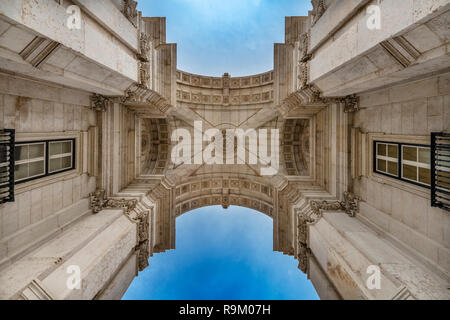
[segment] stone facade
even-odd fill
[[[166,43],[165,18],[146,18],[136,8],[136,1],[106,0],[44,1],[2,1],[0,5],[0,129],[15,129],[16,144],[52,140],[74,139],[73,167],[66,171],[15,184],[15,201],[0,205],[0,299],[120,299],[135,276],[147,266],[151,255],[175,248],[176,217],[194,209],[212,205],[250,207],[274,219],[274,249],[299,260],[299,268],[309,276],[321,299],[449,299],[450,255],[450,217],[448,211],[431,206],[430,188],[378,173],[374,165],[374,143],[430,146],[431,132],[450,132],[450,58],[448,54],[450,1],[338,0],[312,1],[313,11],[306,17],[286,17],[285,43],[274,44],[274,70],[245,77],[208,77],[177,70],[177,45]],[[195,135],[194,121],[203,121],[203,129],[280,129],[280,169],[271,177],[260,175],[261,164],[176,164],[171,161],[172,133],[180,127]],[[370,5],[379,5],[386,27],[372,31],[367,26],[367,10]],[[81,8],[80,29],[71,30],[64,25],[67,7],[73,3]],[[68,267],[79,267],[80,290],[68,287]],[[375,265],[380,272],[381,289],[370,288],[368,270]],[[224,146],[234,145],[225,139]]]

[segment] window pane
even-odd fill
[[[377,144],[377,155],[384,156],[386,156],[386,145],[384,144]]]
[[[388,164],[388,173],[398,176],[398,164],[394,162],[389,161]]]
[[[430,149],[426,148],[419,148],[419,162],[426,164],[430,164]]]
[[[21,164],[15,166],[15,180],[18,180],[26,178],[28,175],[28,164]]]
[[[67,156],[69,157],[65,157],[61,159],[62,161],[62,168],[67,169],[67,168],[71,168],[72,164],[72,160],[71,156]]]
[[[404,164],[403,167],[403,177],[412,180],[417,181],[417,167]]]
[[[417,149],[416,147],[404,146],[403,149],[403,160],[413,161],[417,161]]]
[[[430,185],[431,183],[431,173],[430,169],[420,168],[419,169],[419,182],[424,183]]]
[[[50,159],[49,172],[53,172],[61,169],[62,167],[62,160],[61,158],[58,158],[54,159]]]
[[[13,160],[17,161],[24,160],[28,159],[28,145],[19,146],[21,145],[17,146],[15,146],[15,159]]]
[[[32,144],[34,145],[29,145],[29,159],[44,157],[44,144]]]
[[[393,145],[389,145],[388,148],[388,156],[394,158],[398,158],[398,146]]]
[[[57,155],[62,153],[62,143],[58,142],[56,143],[50,143],[50,156]]]
[[[67,141],[69,142],[63,142],[62,145],[62,151],[63,155],[65,153],[71,153],[72,151],[72,145],[71,141]]]
[[[384,160],[378,159],[377,162],[377,170],[379,171],[386,172],[386,161]]]
[[[37,175],[41,175],[45,173],[44,165],[44,161],[40,161],[36,162],[33,162],[29,164],[29,176],[32,177]]]

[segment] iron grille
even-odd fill
[[[450,212],[450,133],[432,133],[431,138],[431,206],[441,208]]]
[[[0,131],[0,204],[7,202],[14,202],[14,156],[15,134],[15,129],[4,129]]]

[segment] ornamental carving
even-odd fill
[[[90,201],[89,208],[93,210],[94,215],[104,209],[124,209],[124,213],[128,215],[136,207],[137,203],[137,199],[105,199],[105,190],[98,190],[90,194]]]
[[[95,214],[101,211],[102,210],[105,199],[104,198],[105,191],[103,190],[98,190],[90,194],[89,197],[90,197],[89,208],[92,209],[93,213]]]
[[[299,242],[298,253],[298,260],[299,262],[298,267],[303,273],[308,274],[308,261],[310,254],[310,249],[306,247],[308,246],[306,244]]]
[[[359,103],[359,97],[356,96],[356,94],[348,96],[347,96],[341,99],[340,98],[340,102],[344,104],[344,113],[351,113],[360,110]]]
[[[309,47],[309,34],[307,33],[303,33],[300,37],[299,41],[300,43],[300,53],[301,59],[300,57],[300,62],[305,62],[310,60],[312,56],[313,55],[308,53]]]
[[[99,212],[104,209],[123,209],[126,216],[132,221],[137,224],[137,244],[135,248],[138,255],[137,259],[137,263],[139,271],[144,270],[148,265],[148,259],[150,255],[149,250],[149,211],[144,211],[137,208],[138,200],[134,199],[105,199],[105,190],[98,190],[90,194],[90,204],[89,206],[92,210],[94,214]]]
[[[313,8],[312,13],[313,17],[312,24],[313,25],[320,19],[327,9],[324,2],[326,0],[313,0],[311,1]]]
[[[307,244],[308,242],[308,226],[317,223],[322,217],[322,211],[345,211],[349,216],[354,217],[358,210],[358,202],[360,198],[349,192],[345,192],[343,196],[343,201],[328,201],[324,200],[320,201],[314,200],[310,200],[309,205],[305,205],[301,208],[297,208],[296,211],[298,221],[298,247],[297,258],[299,261],[299,269],[306,273],[308,272],[308,260],[310,251]]]
[[[139,65],[140,71],[139,69],[140,82],[139,82],[142,87],[146,89],[150,89],[150,64],[147,62],[140,62]]]
[[[343,208],[343,210],[351,217],[355,217],[359,209],[358,208],[358,203],[361,199],[361,198],[349,192],[345,192],[344,195],[344,200],[341,204]]]
[[[109,104],[110,100],[109,98],[98,94],[95,94],[91,96],[91,108],[96,111],[102,112],[106,112],[108,104]]]
[[[308,84],[309,72],[308,62],[301,62],[299,66],[299,76],[298,74],[299,82],[299,89],[303,89],[307,87]]]
[[[149,62],[150,60],[150,52],[151,46],[150,48],[151,43],[150,42],[150,38],[147,34],[143,33],[141,33],[140,38],[140,52],[137,56],[138,59],[143,62]]]
[[[148,259],[149,259],[148,240],[142,242],[137,245],[136,250],[138,252],[137,261],[138,271],[142,271],[147,267],[149,266]]]
[[[132,23],[134,27],[137,27],[137,19],[138,15],[137,6],[138,3],[136,1],[132,0],[123,0],[123,9],[122,11],[125,17]]]
[[[300,40],[300,54],[299,69],[299,73],[298,77],[300,81],[299,82],[299,89],[303,89],[307,87],[309,78],[309,61],[312,57],[312,55],[308,53],[309,43],[309,34],[307,33],[303,33],[300,37],[299,42]]]
[[[137,260],[138,270],[141,271],[145,269],[149,265],[148,260],[150,255],[149,248],[149,211],[140,211],[137,215],[137,217],[133,219],[138,225],[138,244],[136,247],[136,251],[138,251],[138,255]]]
[[[358,210],[358,202],[360,198],[352,193],[348,192],[344,192],[344,201],[310,201],[310,206],[315,215],[319,220],[322,216],[322,211],[343,211],[351,217],[355,217]]]

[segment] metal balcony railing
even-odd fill
[[[0,131],[0,204],[7,202],[14,202],[14,156],[15,134],[15,129],[4,129]]]
[[[432,133],[431,136],[431,206],[441,208],[450,212],[450,133]]]

